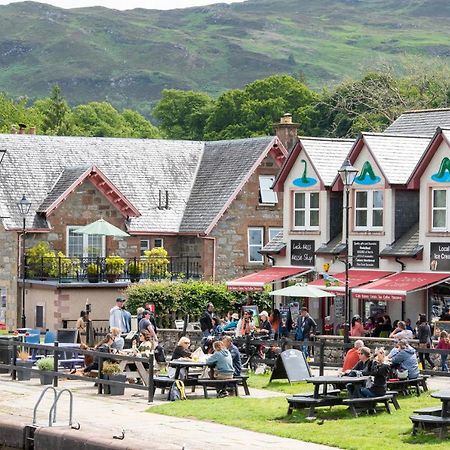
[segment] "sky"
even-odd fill
[[[209,5],[215,3],[230,3],[241,2],[245,0],[33,0],[41,3],[45,3],[64,8],[73,8],[95,6],[104,6],[112,9],[125,10],[137,8],[155,9],[168,10],[166,9],[184,8],[194,6],[198,6]],[[15,3],[22,0],[0,0],[0,5]]]

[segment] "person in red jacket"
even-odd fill
[[[344,374],[352,369],[359,361],[359,352],[360,348],[364,347],[364,342],[361,340],[356,340],[354,343],[354,347],[350,349],[347,353],[344,358],[343,366],[340,372]]]

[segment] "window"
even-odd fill
[[[44,326],[44,306],[42,305],[36,305],[35,312],[35,327],[38,328],[43,328]]]
[[[448,201],[447,190],[443,189],[432,189],[432,230],[447,230],[447,222],[448,224],[447,216],[448,212],[447,201]]]
[[[278,233],[283,231],[283,228],[269,228],[269,243]]]
[[[263,246],[263,242],[264,228],[260,227],[256,228],[248,228],[248,258],[249,262],[255,263],[255,262],[259,263],[263,263],[263,256],[259,252]]]
[[[369,191],[355,191],[355,228],[374,229],[381,229],[383,226],[383,217],[384,195],[384,191],[373,190]]]
[[[294,229],[307,230],[314,230],[319,228],[319,192],[294,192]]]
[[[154,247],[164,247],[164,242],[162,238],[159,238],[154,240]]]
[[[275,204],[278,202],[277,193],[272,190],[271,187],[274,181],[274,176],[259,176],[260,193],[259,202],[262,204]]]
[[[70,257],[102,257],[105,253],[105,236],[80,234],[73,232],[80,226],[67,226],[67,255]]]
[[[150,249],[150,244],[149,240],[140,240],[140,255],[143,256],[145,251]]]

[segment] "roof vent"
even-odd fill
[[[168,210],[169,208],[169,191],[167,190],[165,190],[165,201],[163,205],[163,191],[161,190],[159,190],[159,202],[158,209],[162,210],[164,209]]]

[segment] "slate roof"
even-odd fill
[[[341,166],[351,149],[355,139],[333,139],[325,138],[303,137],[299,137],[300,142],[317,171],[325,186],[331,186],[336,177],[337,171]]]
[[[346,246],[346,244],[342,242],[342,234],[339,234],[334,238],[327,243],[318,248],[315,253],[317,254],[321,254],[338,255],[344,251]]]
[[[58,195],[65,186],[79,174],[82,167],[95,165],[139,211],[143,215],[131,218],[129,231],[177,232],[182,231],[203,232],[224,205],[233,191],[248,174],[255,162],[272,141],[273,137],[214,142],[132,139],[16,135],[0,134],[0,148],[6,149],[6,154],[0,169],[0,213],[6,229],[22,228],[22,221],[16,204],[23,194],[33,203],[27,222],[27,228],[49,228],[45,218],[35,212],[40,210]],[[169,190],[169,209],[158,209],[159,199],[159,190]]]
[[[250,173],[252,169],[267,149],[271,147],[274,137],[261,137],[261,138],[206,142],[202,158],[180,228],[180,232],[186,232],[205,231],[220,213],[228,200],[236,191],[242,182],[245,175]]]
[[[283,240],[283,231],[281,231],[275,235],[259,252],[259,253],[264,254],[277,254],[281,252],[286,246],[287,245]]]
[[[436,109],[432,110],[427,110],[409,111],[404,113],[391,124],[384,132],[391,134],[422,135],[433,136],[438,126],[442,128],[450,128],[450,109]]]
[[[417,223],[413,226],[409,230],[390,246],[386,246],[380,253],[380,256],[403,257],[415,257],[423,251],[423,245],[419,245],[419,223]]]
[[[410,176],[427,147],[431,138],[424,136],[407,136],[386,134],[374,133],[362,133],[366,143],[387,179],[390,184],[406,184]]]

